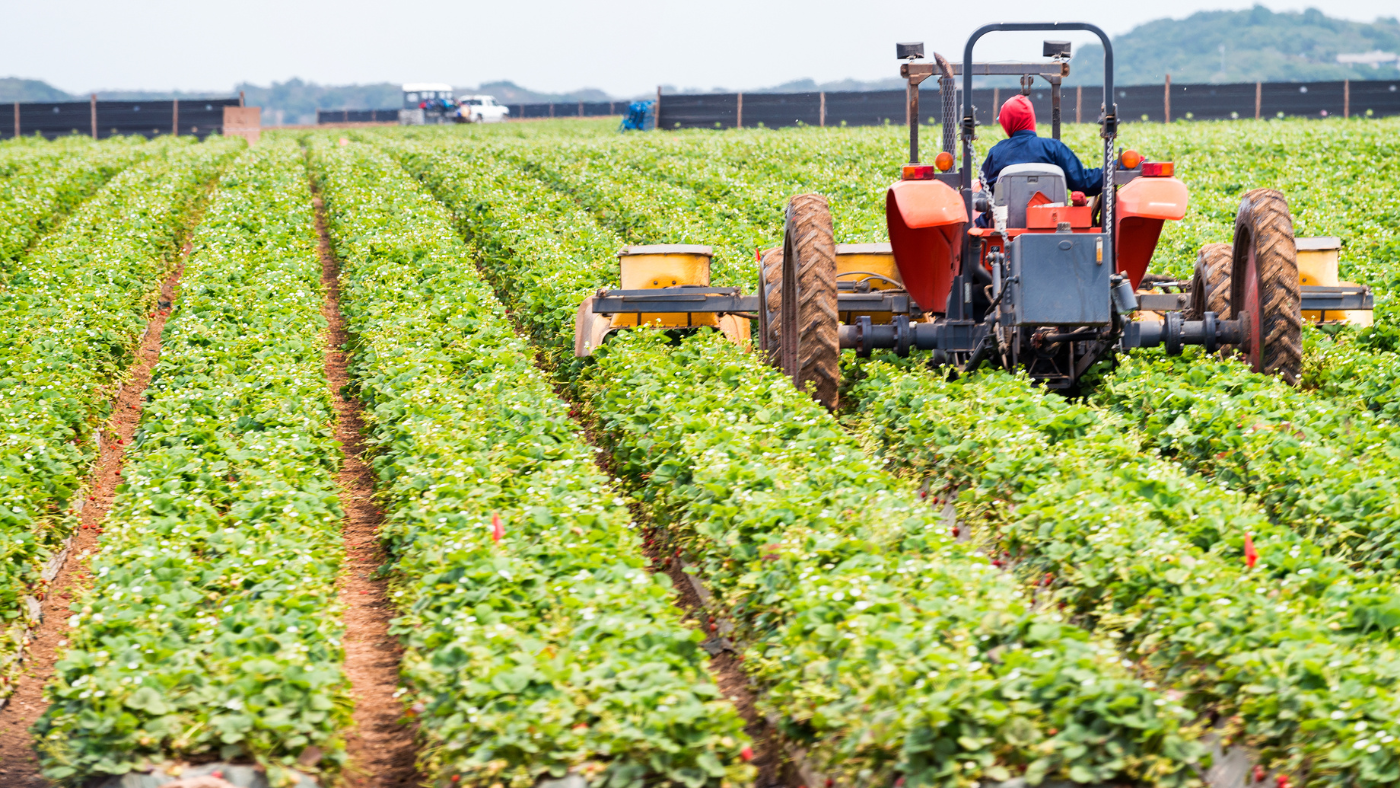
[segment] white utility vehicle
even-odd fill
[[[456,121],[464,123],[488,123],[501,122],[507,119],[509,115],[509,107],[497,104],[493,96],[487,95],[473,95],[460,98]]]

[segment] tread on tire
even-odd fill
[[[839,348],[835,248],[830,215],[825,197],[817,194],[803,194],[792,198],[787,206],[783,248],[763,253],[760,263],[762,298],[760,337],[767,361],[782,370],[799,390],[809,391],[816,400],[828,408],[835,408],[838,400],[839,370]]]
[[[1244,195],[1236,220],[1230,285],[1232,316],[1240,310],[1250,311],[1250,341],[1240,348],[1257,373],[1280,376],[1290,384],[1297,384],[1301,374],[1301,300],[1294,234],[1289,207],[1282,193],[1272,189],[1254,189]]]

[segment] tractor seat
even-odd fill
[[[1027,224],[1027,205],[1037,192],[1043,193],[1051,203],[1068,204],[1068,195],[1064,170],[1057,165],[1040,163],[1026,163],[1007,166],[1001,170],[995,183],[993,205],[1008,207],[1006,227],[1011,228],[1025,228]]]

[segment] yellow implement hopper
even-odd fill
[[[1297,262],[1301,286],[1307,289],[1330,288],[1340,292],[1361,289],[1356,283],[1339,281],[1339,253],[1342,241],[1336,237],[1296,238]],[[1303,309],[1302,314],[1304,321],[1319,323],[1344,323],[1362,327],[1373,325],[1373,312],[1369,309],[1313,310]]]
[[[702,245],[666,244],[625,247],[618,255],[620,289],[602,290],[582,301],[576,315],[575,356],[586,357],[603,344],[612,332],[623,328],[647,327],[665,330],[681,330],[707,327],[719,330],[737,344],[747,347],[750,333],[748,319],[738,308],[728,313],[710,309],[702,311],[681,311],[690,300],[701,306],[709,295],[738,296],[738,289],[710,287],[711,247]],[[658,311],[644,311],[653,306]]]
[[[836,244],[835,249],[838,293],[866,293],[882,291],[903,291],[903,283],[898,271],[890,243],[866,243],[862,244]],[[865,312],[841,311],[838,316],[841,322],[847,324],[855,324],[860,316],[870,317],[873,324],[890,324],[895,312],[878,310]],[[902,303],[906,311],[908,307],[907,301]]]
[[[1297,237],[1294,241],[1301,321],[1317,323],[1346,324],[1362,327],[1371,325],[1374,299],[1369,287],[1339,280],[1338,270],[1341,241],[1335,237]],[[1163,322],[1172,311],[1182,311],[1186,319],[1197,319],[1207,311],[1229,318],[1232,314],[1231,296],[1233,251],[1231,244],[1214,243],[1201,246],[1192,280],[1176,281],[1164,276],[1154,277],[1150,284],[1144,278],[1144,285],[1169,291],[1159,294],[1148,290],[1138,292],[1139,310],[1133,317],[1139,321]]]

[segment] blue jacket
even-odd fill
[[[993,146],[984,162],[979,176],[985,190],[991,191],[1002,169],[1010,165],[1026,163],[1042,163],[1058,165],[1065,172],[1067,187],[1070,191],[1081,191],[1087,196],[1099,195],[1102,191],[1103,175],[1101,168],[1086,169],[1068,146],[1052,138],[1041,138],[1032,130],[1021,130]]]

